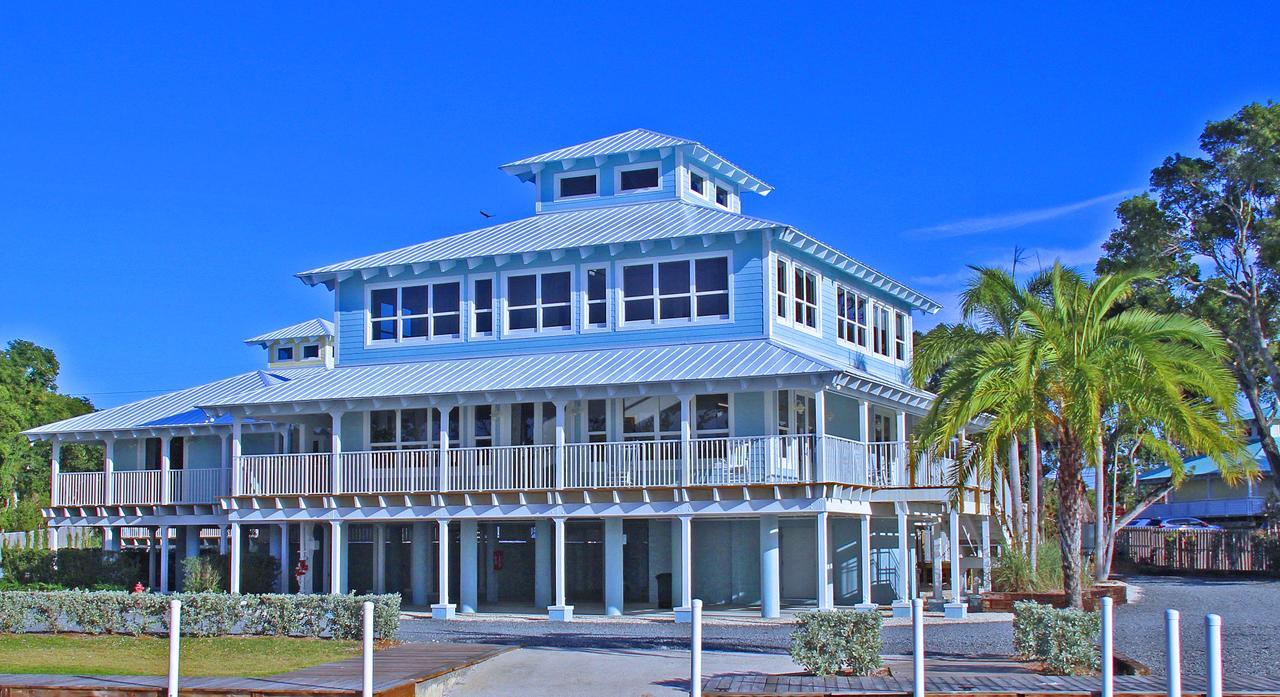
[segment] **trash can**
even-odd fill
[[[669,609],[673,607],[672,596],[672,574],[668,572],[656,574],[658,605],[659,609]]]

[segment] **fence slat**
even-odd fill
[[[1116,558],[1136,566],[1183,571],[1230,572],[1271,572],[1280,571],[1277,567],[1277,555],[1273,550],[1280,542],[1280,530],[1224,530],[1200,529],[1124,528],[1118,532],[1116,542]]]

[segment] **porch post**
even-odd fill
[[[430,537],[427,521],[417,521],[412,524],[412,532],[410,550],[411,591],[411,604],[421,607],[427,604],[428,586],[427,574],[429,561]]]
[[[57,437],[51,438],[51,470],[50,497],[51,507],[55,507],[59,505],[60,456],[61,442]]]
[[[219,555],[225,555],[229,554],[230,525],[219,526]]]
[[[232,495],[239,495],[243,494],[243,473],[240,461],[242,453],[242,432],[243,422],[239,416],[234,416],[230,441],[230,452],[228,465],[231,471]]]
[[[870,424],[871,414],[871,405],[869,401],[865,399],[861,399],[858,406],[859,410],[858,439],[864,443],[870,442],[871,434],[871,428]]]
[[[815,392],[815,417],[814,470],[811,474],[810,481],[822,483],[827,481],[825,453],[826,423],[826,389],[820,389]]]
[[[477,537],[478,527],[476,519],[461,519],[459,529],[460,540],[459,551],[459,600],[457,609],[459,613],[468,614],[475,613],[478,602],[478,586],[477,582],[478,564],[478,547]]]
[[[683,515],[678,517],[678,524],[673,526],[674,538],[676,545],[672,555],[673,581],[678,580],[678,587],[673,589],[673,597],[678,591],[680,604],[675,608],[675,623],[690,623],[692,619],[692,539],[691,530],[692,516]]]
[[[220,462],[223,473],[223,477],[218,486],[227,486],[229,491],[233,495],[237,494],[233,482],[234,478],[233,475],[234,467],[231,459],[229,441],[230,434],[226,432],[218,433],[220,440]]]
[[[834,606],[834,594],[832,572],[830,561],[829,516],[828,511],[820,511],[816,517],[816,533],[817,589],[816,596],[818,610],[831,610]]]
[[[859,525],[860,539],[859,567],[860,573],[860,602],[855,608],[864,611],[876,611],[879,607],[872,602],[871,594],[872,574],[872,563],[871,532],[872,518],[869,513],[861,516]]]
[[[760,530],[761,614],[765,618],[776,618],[780,616],[780,541],[778,516],[771,514],[761,515],[759,522]]]
[[[439,417],[439,425],[438,440],[439,444],[438,489],[441,493],[449,490],[449,430],[452,407],[443,405],[438,408]]]
[[[535,539],[534,544],[535,558],[534,565],[534,601],[536,606],[548,607],[553,604],[552,590],[550,586],[551,565],[552,527],[550,520],[543,518],[535,521],[534,528]]]
[[[289,454],[293,453],[293,432],[294,428],[292,424],[290,424],[285,426],[282,436],[283,436],[283,450],[284,454]]]
[[[548,608],[549,619],[553,621],[573,621],[573,606],[567,604],[566,592],[565,557],[565,527],[566,519],[562,517],[555,517],[553,521],[555,535],[554,540],[554,558],[553,562],[554,572],[555,605]]]
[[[448,519],[441,518],[437,520],[438,532],[438,566],[437,573],[438,595],[438,603],[431,605],[432,619],[449,620],[454,618],[456,606],[449,603],[449,581],[450,577],[449,564],[449,554],[450,540]]]
[[[331,452],[330,475],[330,493],[338,494],[343,492],[341,464],[342,441],[341,430],[343,411],[339,410],[329,412],[331,419]]]
[[[290,579],[292,575],[292,569],[289,564],[290,558],[290,548],[289,523],[279,523],[280,552],[280,594],[288,594],[290,591]]]
[[[989,516],[983,516],[981,520],[981,547],[983,572],[981,589],[985,592],[989,592],[992,586],[991,581],[992,562],[991,555],[991,547],[990,520]]]
[[[604,518],[604,586],[604,596],[605,614],[609,616],[619,616],[623,614],[624,596],[623,548],[625,543],[623,528],[623,518]]]
[[[694,395],[679,395],[681,407],[681,436],[682,468],[679,482],[681,486],[690,486],[693,482],[692,422],[692,412],[694,399]]]
[[[331,536],[330,545],[330,593],[336,595],[345,594],[347,590],[347,581],[348,573],[346,561],[347,551],[347,533],[346,524],[339,520],[330,520],[330,527]]]
[[[907,512],[904,504],[896,504],[898,550],[896,588],[896,598],[892,603],[892,616],[902,618],[911,616],[911,579],[916,570],[909,554],[909,530]]]
[[[159,546],[160,562],[160,572],[159,587],[161,593],[168,593],[170,589],[169,579],[170,561],[169,556],[170,552],[169,535],[170,528],[166,525],[161,525],[158,529],[160,540]]]
[[[905,486],[908,482],[909,464],[907,454],[907,423],[905,410],[899,409],[896,413],[896,457],[897,461],[893,474],[895,486]]]
[[[241,524],[237,523],[230,523],[230,569],[229,576],[231,593],[239,593],[241,580],[241,551],[242,547],[241,540]]]
[[[382,594],[386,592],[385,553],[387,526],[383,523],[374,523],[372,536],[373,546],[372,562],[373,566],[373,584],[375,593]]]
[[[103,538],[103,550],[108,551],[116,552],[120,551],[119,538],[116,534],[114,528],[107,526],[102,528]]]
[[[553,485],[556,490],[563,490],[565,483],[565,446],[566,440],[565,417],[566,402],[555,402],[554,437],[554,478]]]
[[[171,468],[171,444],[172,440],[171,436],[162,436],[160,439],[161,443],[160,460],[160,476],[161,504],[168,505],[172,500],[172,496],[170,476]]]
[[[104,438],[104,502],[109,505],[114,503],[114,469],[115,447],[116,439],[112,434]]]
[[[963,575],[961,565],[959,509],[954,505],[950,507],[949,522],[950,562],[951,560],[950,601],[944,607],[946,617],[954,619],[960,619],[966,617],[966,609],[963,596]]]

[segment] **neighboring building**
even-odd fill
[[[1224,481],[1217,465],[1205,455],[1185,460],[1186,478],[1180,486],[1165,496],[1161,502],[1152,505],[1141,514],[1145,518],[1164,519],[1178,517],[1193,517],[1231,527],[1251,527],[1260,523],[1268,498],[1277,495],[1277,479],[1268,462],[1259,440],[1255,438],[1247,442],[1246,453],[1257,462],[1258,476],[1230,486]],[[1141,485],[1166,486],[1170,478],[1170,470],[1166,467],[1143,475],[1138,479]]]
[[[269,350],[267,370],[33,429],[28,437],[54,440],[52,526],[153,527],[161,529],[161,587],[169,588],[171,537],[193,555],[202,527],[224,526],[230,540],[232,585],[237,587],[246,543],[283,557],[282,589],[297,590],[293,572],[300,558],[309,564],[300,586],[309,591],[402,591],[411,605],[432,605],[435,616],[502,608],[545,608],[552,618],[572,618],[573,610],[610,613],[671,603],[687,610],[695,595],[711,606],[759,606],[766,617],[789,605],[894,605],[901,611],[914,584],[904,559],[952,558],[951,601],[963,583],[960,572],[989,560],[988,494],[971,486],[954,507],[943,477],[945,454],[908,467],[905,439],[932,397],[908,384],[913,313],[937,312],[934,301],[790,226],[742,214],[743,195],[769,193],[769,185],[696,142],[638,129],[510,163],[501,169],[535,185],[536,216],[306,271],[298,277],[335,294],[334,323],[316,320],[248,340]],[[58,473],[58,441],[95,440],[107,443],[104,473]]]

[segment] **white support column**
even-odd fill
[[[375,593],[382,594],[386,592],[386,563],[385,554],[387,534],[387,525],[376,522],[373,526],[373,552],[372,556],[373,570],[373,584]]]
[[[817,583],[816,596],[817,606],[820,611],[834,609],[834,600],[833,575],[830,561],[831,557],[829,512],[821,510],[816,517],[816,541]]]
[[[820,389],[815,392],[815,426],[814,451],[814,471],[810,473],[811,481],[822,483],[827,481],[825,453],[826,419],[826,389]]]
[[[169,578],[170,562],[169,526],[161,525],[158,529],[160,541],[159,540],[160,569],[159,588],[161,593],[168,593],[170,590]]]
[[[761,616],[765,618],[780,618],[780,541],[779,520],[777,515],[767,514],[761,516],[759,521],[760,531],[760,568]]]
[[[231,472],[232,495],[240,495],[243,491],[243,474],[240,462],[243,444],[242,440],[243,422],[239,416],[233,416],[232,430],[230,438],[229,465]]]
[[[679,605],[675,609],[675,623],[689,623],[692,619],[692,516],[685,515],[677,517],[677,524],[673,525],[675,548],[672,556],[673,578],[673,597],[678,591],[678,600],[674,596],[672,601],[678,601]]]
[[[104,502],[109,505],[114,503],[114,476],[115,440],[114,436],[107,436],[104,440]]]
[[[199,556],[200,538],[201,526],[195,525],[183,526],[184,534],[184,556],[188,558]]]
[[[553,518],[554,533],[553,556],[555,604],[548,608],[549,619],[553,621],[573,621],[573,606],[567,604],[566,590],[565,527],[566,519],[562,517]]]
[[[534,550],[535,554],[534,567],[534,605],[541,607],[550,607],[554,602],[551,583],[552,522],[546,518],[535,521],[534,528]]]
[[[438,603],[431,605],[432,619],[450,620],[455,617],[456,605],[449,603],[449,582],[450,576],[449,561],[450,539],[448,519],[437,519],[438,535],[438,563],[437,575],[438,593]]]
[[[475,613],[478,605],[478,543],[477,538],[478,528],[477,521],[473,519],[462,519],[459,524],[459,600],[457,609],[459,613],[468,614]]]
[[[874,604],[871,597],[872,569],[872,559],[871,536],[872,518],[870,514],[860,515],[859,527],[860,539],[859,566],[860,578],[859,583],[860,601],[855,608],[861,611],[869,611],[873,612],[878,610],[878,605]]]
[[[339,410],[329,412],[331,420],[331,452],[330,475],[330,491],[335,494],[343,492],[341,463],[342,441],[342,423],[343,411]]]
[[[942,565],[945,554],[943,543],[943,535],[940,528],[940,523],[930,526],[930,537],[932,548],[932,598],[935,603],[944,603],[943,580],[943,574]]]
[[[693,482],[692,426],[693,422],[692,412],[695,399],[694,395],[679,395],[681,410],[681,425],[680,430],[682,461],[680,481],[681,486],[690,486]]]
[[[172,437],[167,435],[160,438],[161,447],[160,456],[161,500],[161,504],[168,505],[172,502],[171,481],[170,473],[171,471],[171,453]]]
[[[907,424],[907,416],[904,410],[899,409],[896,413],[896,422],[895,435],[898,442],[897,450],[896,465],[894,469],[894,483],[899,486],[906,486],[909,481],[908,477]]]
[[[860,399],[858,405],[859,412],[858,433],[858,440],[864,443],[870,442],[871,436],[871,403],[865,399]]]
[[[439,429],[437,434],[439,446],[438,489],[441,493],[448,491],[450,486],[449,477],[449,430],[452,407],[445,405],[438,408],[439,420]]]
[[[905,506],[897,503],[896,508],[898,547],[896,597],[892,604],[892,617],[903,618],[911,616],[911,579],[915,572],[914,566],[909,550],[910,534],[909,523]]]
[[[555,411],[554,424],[554,488],[561,491],[565,485],[565,446],[566,442],[565,413],[568,402],[554,402]]]
[[[621,616],[624,611],[624,583],[623,560],[625,537],[623,529],[623,518],[605,518],[604,523],[604,597],[605,615],[610,616]]]
[[[981,523],[982,566],[983,568],[982,587],[983,592],[989,592],[992,587],[992,570],[991,547],[990,520],[989,516],[982,516]]]
[[[236,491],[234,486],[233,463],[231,459],[230,446],[230,434],[227,432],[218,433],[220,440],[220,465],[223,475],[220,485],[228,487],[228,491],[234,495]]]
[[[346,593],[348,572],[347,567],[347,527],[344,522],[337,520],[330,520],[330,562],[329,567],[330,593],[338,595]]]
[[[417,521],[412,524],[410,551],[411,603],[415,606],[421,607],[427,605],[428,591],[428,583],[430,540],[430,535],[427,521]]]
[[[289,523],[279,523],[280,553],[280,576],[279,581],[281,594],[288,594],[290,591],[290,581],[293,569],[290,565],[290,548]]]
[[[950,570],[950,601],[943,608],[948,619],[962,619],[967,615],[963,591],[963,575],[960,542],[960,534],[959,509],[953,505],[950,510],[949,516]]]
[[[229,542],[231,533],[229,524],[225,526],[219,526],[219,555],[225,555],[229,554]]]
[[[50,497],[51,507],[55,507],[59,505],[60,491],[60,462],[61,440],[55,437],[51,441],[51,468]]]
[[[242,548],[241,539],[241,524],[237,523],[231,523],[230,526],[229,554],[230,558],[230,569],[229,573],[230,585],[230,593],[240,593]]]
[[[102,528],[103,540],[103,547],[104,551],[118,552],[120,549],[119,538],[114,528],[108,526]]]
[[[290,424],[286,425],[282,435],[283,439],[283,454],[291,454],[294,450],[294,426]]]

